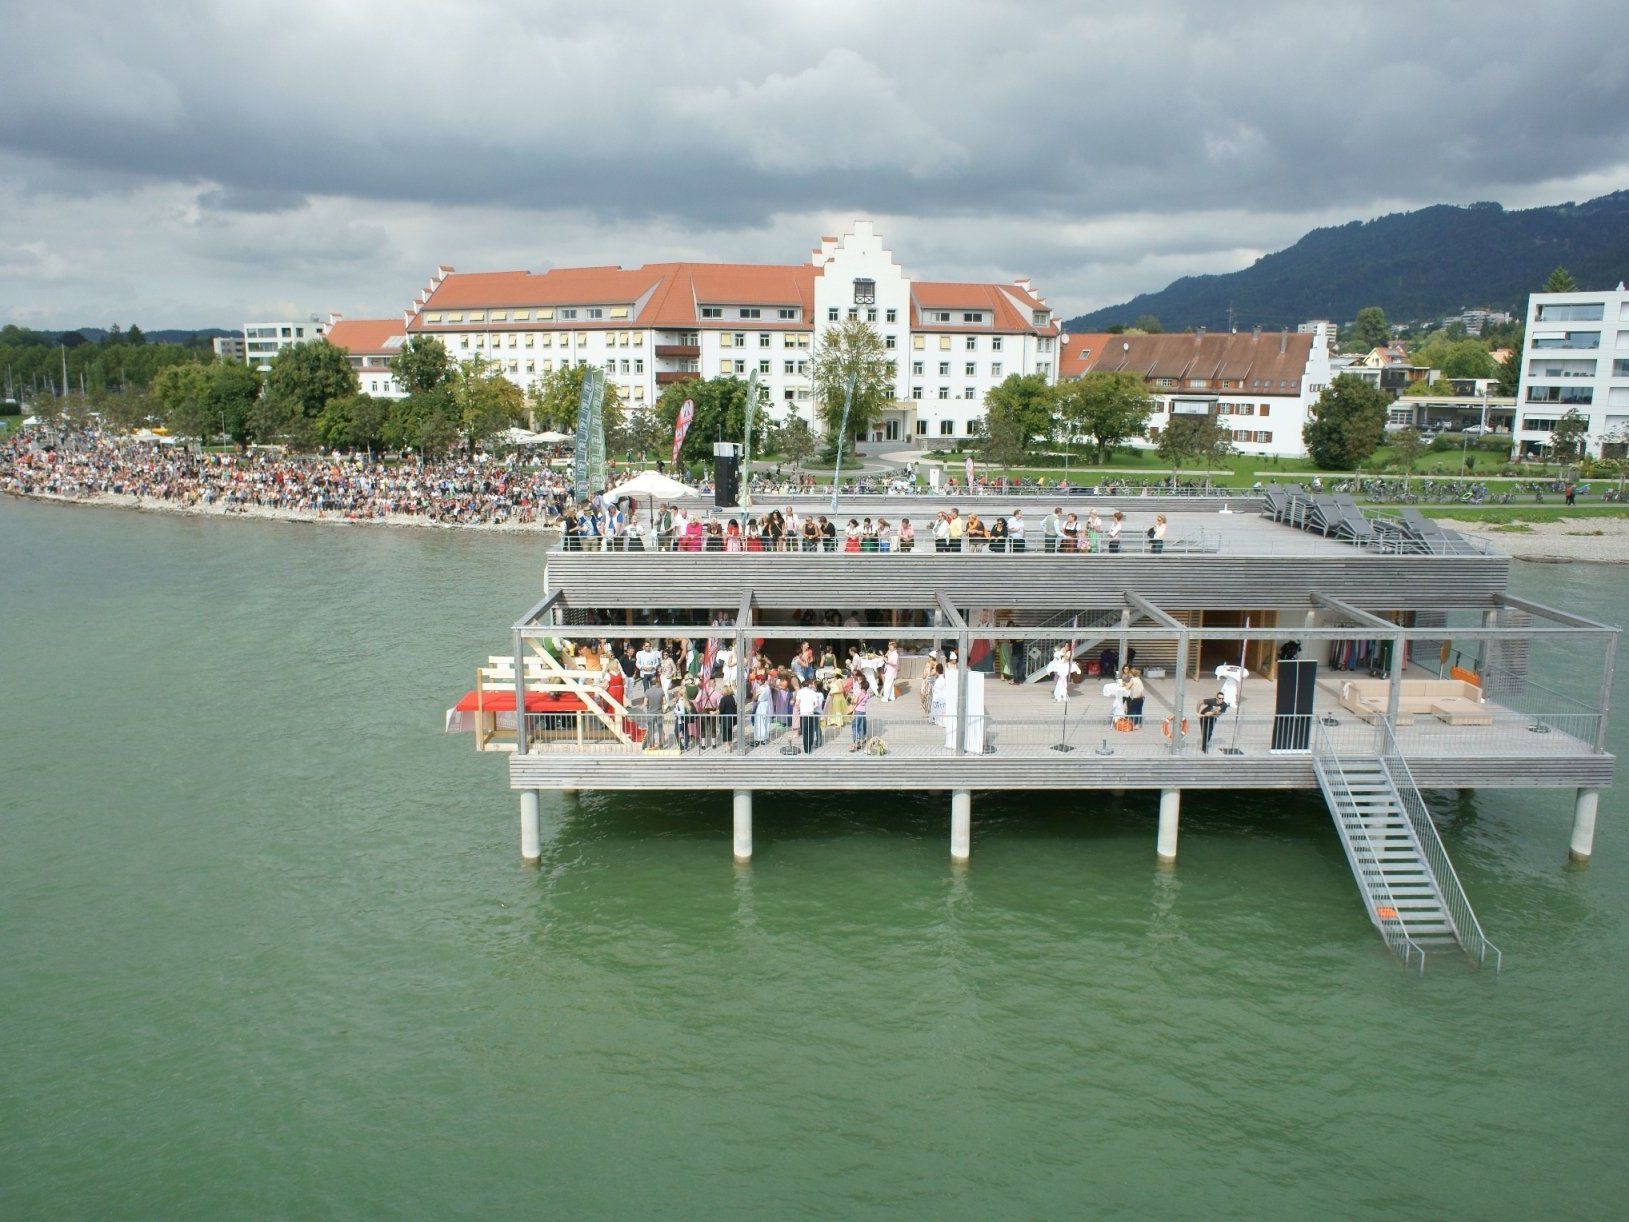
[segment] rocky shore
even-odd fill
[[[1586,562],[1612,564],[1629,564],[1629,516],[1583,517],[1544,522],[1512,523],[1461,520],[1445,517],[1440,519],[1445,527],[1484,540],[1516,559],[1537,562],[1559,563]]]

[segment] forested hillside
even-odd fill
[[[1491,202],[1462,207],[1443,205],[1310,232],[1293,245],[1235,273],[1181,278],[1164,289],[1069,320],[1065,327],[1078,331],[1101,330],[1152,314],[1166,330],[1227,327],[1231,304],[1233,326],[1279,327],[1315,318],[1349,321],[1365,306],[1378,305],[1395,321],[1433,319],[1472,305],[1521,310],[1527,297],[1556,266],[1566,266],[1582,289],[1609,288],[1629,277],[1629,190],[1586,201],[1510,212]]]

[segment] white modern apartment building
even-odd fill
[[[239,334],[214,337],[211,342],[213,351],[217,360],[242,361],[246,359],[246,349],[244,335]]]
[[[1318,334],[1323,336],[1325,348],[1331,353],[1338,351],[1338,324],[1332,320],[1319,319],[1306,321],[1297,325],[1297,334]]]
[[[1146,440],[1135,444],[1152,446],[1174,415],[1212,415],[1231,431],[1234,447],[1243,454],[1298,457],[1306,454],[1302,431],[1318,398],[1331,379],[1330,356],[1323,331],[1273,332],[1269,331],[1140,335],[1103,333],[1064,335],[1061,374],[1070,379],[1092,371],[1128,371],[1139,375],[1155,404]]]
[[[1529,300],[1518,400],[1518,412],[1514,442],[1518,453],[1542,453],[1558,419],[1572,409],[1588,420],[1586,452],[1600,457],[1603,444],[1614,448],[1629,441],[1629,292],[1621,282],[1612,292],[1534,293]]]
[[[876,424],[868,442],[884,443],[915,438],[953,439],[971,436],[982,416],[984,394],[1011,374],[1040,373],[1051,383],[1057,376],[1059,320],[1026,279],[1004,284],[916,281],[905,273],[869,222],[857,221],[845,235],[824,237],[805,264],[772,265],[682,263],[462,274],[443,266],[403,316],[406,335],[434,335],[459,359],[484,358],[523,388],[565,364],[600,364],[630,409],[653,403],[667,385],[695,378],[757,374],[761,396],[776,421],[795,411],[820,430],[810,371],[811,352],[825,330],[848,319],[864,319],[881,335],[893,371],[895,403]]]
[[[244,357],[249,365],[256,367],[269,363],[282,349],[323,337],[327,326],[320,319],[313,317],[306,320],[294,321],[253,322],[244,324]]]

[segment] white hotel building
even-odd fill
[[[806,265],[671,264],[466,274],[442,267],[403,318],[405,334],[436,336],[456,359],[483,357],[523,388],[565,364],[601,364],[629,408],[652,404],[667,385],[695,378],[758,374],[760,391],[774,420],[796,411],[819,430],[810,374],[811,349],[824,329],[849,318],[864,319],[881,334],[893,371],[896,404],[874,426],[871,443],[970,437],[982,416],[984,394],[1011,374],[1040,373],[1053,383],[1058,375],[1059,320],[1026,279],[1003,285],[913,281],[898,265],[869,222],[858,221],[845,236],[823,238]]]
[[[1614,448],[1629,441],[1629,292],[1621,282],[1615,291],[1533,294],[1529,301],[1517,405],[1517,418],[1514,440],[1518,453],[1541,453],[1557,420],[1569,410],[1575,410],[1588,421],[1586,452],[1599,457],[1603,444]]]

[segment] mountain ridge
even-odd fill
[[[1218,328],[1235,327],[1285,327],[1318,317],[1347,322],[1366,306],[1380,305],[1393,320],[1430,320],[1476,305],[1522,313],[1528,293],[1537,289],[1556,266],[1566,266],[1582,289],[1606,289],[1629,277],[1629,189],[1584,201],[1508,211],[1497,203],[1445,204],[1312,230],[1293,244],[1235,272],[1178,278],[1166,287],[1065,321],[1067,331],[1096,331],[1152,313],[1168,331],[1195,327]]]

